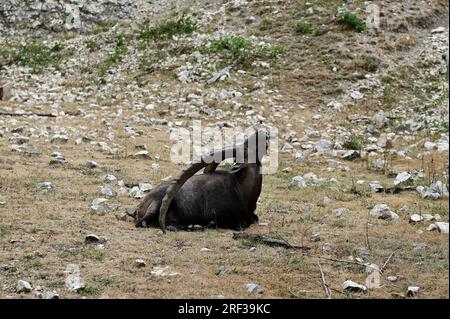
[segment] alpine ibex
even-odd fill
[[[189,225],[214,226],[218,228],[237,229],[242,229],[247,227],[258,220],[255,211],[262,185],[261,162],[268,150],[269,134],[265,131],[261,130],[255,132],[245,139],[244,143],[220,150],[203,157],[189,166],[177,177],[173,180],[159,185],[146,196],[131,216],[135,218],[136,227],[150,226],[159,227],[166,233],[166,224],[176,229],[183,228]],[[220,162],[233,156],[235,164],[231,169],[215,171]],[[204,174],[194,175],[203,168]]]

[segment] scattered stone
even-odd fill
[[[372,191],[376,193],[382,192],[384,191],[384,187],[381,184],[374,182],[370,183],[369,184],[369,185]]]
[[[355,249],[356,254],[360,256],[363,255],[370,256],[371,254],[371,250],[366,247],[360,247]]]
[[[410,297],[415,297],[418,293],[420,288],[416,286],[409,286],[407,289],[407,296]]]
[[[254,283],[249,283],[245,285],[246,290],[250,293],[252,293],[259,294],[263,292],[263,289],[258,285]]]
[[[144,260],[140,259],[135,259],[133,263],[134,266],[138,268],[141,268],[146,266],[146,264]]]
[[[367,291],[367,287],[363,285],[357,283],[350,280],[347,280],[342,283],[342,289],[347,291],[356,292],[365,292]]]
[[[378,129],[382,128],[388,124],[389,122],[389,120],[386,115],[383,111],[380,111],[374,115],[371,119],[371,121]]]
[[[384,204],[379,204],[375,206],[374,206],[370,212],[370,215],[373,217],[380,219],[398,219],[399,217],[395,212],[391,211],[391,210],[388,205]]]
[[[67,135],[63,135],[57,134],[53,136],[52,136],[50,140],[51,143],[57,143],[57,142],[61,143],[65,143],[69,140],[68,139]]]
[[[51,291],[49,292],[45,292],[41,294],[40,298],[43,299],[59,299],[59,294],[55,291]]]
[[[109,174],[107,175],[103,178],[103,181],[106,183],[111,183],[116,181],[118,179],[113,175]]]
[[[337,208],[332,210],[332,213],[336,215],[336,217],[339,217],[343,215],[344,214],[348,213],[349,210],[347,208],[341,207],[343,208]]]
[[[331,141],[327,140],[321,140],[315,143],[315,149],[317,154],[322,155],[328,153],[332,148],[333,143]]]
[[[432,30],[431,31],[432,34],[436,34],[445,32],[445,27],[440,27],[436,28]]]
[[[136,152],[133,156],[135,158],[141,158],[146,159],[150,158],[149,152],[147,150],[144,150]]]
[[[435,228],[434,228],[430,230],[438,229],[441,233],[445,234],[449,234],[449,223],[447,222],[437,222],[431,225],[435,225]],[[429,228],[431,226],[430,224]]]
[[[327,253],[332,251],[332,247],[330,243],[324,243],[322,246],[322,251],[327,252]]]
[[[68,162],[62,155],[59,155],[55,156],[50,160],[49,165],[67,165],[68,163]]]
[[[99,244],[105,243],[107,242],[107,238],[102,236],[98,236],[94,234],[90,234],[86,236],[85,237],[85,243],[101,243]]]
[[[399,174],[398,174],[395,179],[394,182],[394,186],[397,188],[402,189],[406,187],[411,186],[415,183],[414,182],[412,175],[407,172],[403,172]]]
[[[353,160],[361,157],[360,152],[355,150],[349,150],[343,154],[341,158],[345,160]]]
[[[16,287],[16,291],[17,293],[21,293],[23,292],[27,293],[32,291],[32,287],[30,283],[26,281],[22,280],[18,280],[17,283]]]
[[[352,91],[350,95],[352,99],[357,100],[358,100],[362,99],[364,95],[358,91]]]
[[[111,212],[112,211],[112,207],[107,203],[107,199],[103,198],[97,198],[93,200],[91,206],[91,213],[95,213],[101,215],[103,215]]]
[[[417,223],[423,221],[423,217],[417,214],[414,214],[410,216],[410,222],[413,223]]]
[[[318,233],[313,235],[312,235],[310,239],[312,242],[317,242],[321,240],[320,233]]]
[[[25,144],[29,142],[29,137],[17,135],[13,135],[15,136],[10,137],[10,139],[9,139],[12,143],[20,145]]]
[[[46,190],[48,191],[52,189],[53,187],[51,182],[42,182],[37,184],[38,188],[42,190]]]
[[[108,185],[105,185],[100,187],[99,191],[102,195],[110,197],[115,197],[117,196],[117,192]]]
[[[152,271],[151,270],[151,275],[156,277],[169,276],[177,276],[181,274],[177,272],[171,272],[169,269],[171,268],[168,266],[164,267],[154,267]]]
[[[145,192],[144,193],[149,191],[153,189],[155,187],[151,184],[149,183],[139,183],[139,188],[141,192]]]
[[[398,281],[398,277],[393,275],[392,276],[388,276],[387,278],[390,282],[394,282]]]
[[[97,167],[99,165],[94,161],[92,161],[88,160],[89,161],[86,161],[85,165],[87,166],[85,167],[92,169]]]
[[[136,199],[140,199],[144,197],[144,193],[143,192],[138,186],[134,186],[129,192],[129,196]]]
[[[415,243],[414,246],[414,250],[422,250],[426,248],[427,247],[426,243]]]
[[[299,188],[303,188],[307,186],[306,183],[306,182],[303,177],[300,176],[296,176],[292,178],[292,185]]]
[[[66,288],[71,292],[78,292],[83,289],[85,288],[85,283],[83,279],[81,278],[80,273],[80,269],[79,265],[75,264],[68,264],[66,268],[65,273],[67,273],[67,276],[65,282]]]

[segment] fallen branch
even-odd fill
[[[332,261],[337,262],[352,264],[356,264],[361,266],[365,266],[364,264],[356,261],[344,260],[336,259],[323,256],[318,256],[318,258]]]
[[[332,294],[330,288],[327,283],[326,283],[324,274],[321,266],[320,261],[318,261],[319,271],[320,269],[322,283],[326,294],[328,299],[332,299]]]
[[[278,239],[271,238],[256,234],[252,234],[244,232],[234,232],[233,235],[233,239],[243,239],[252,240],[269,246],[276,247],[282,247],[288,249],[300,249],[309,250],[310,248],[311,247],[301,246],[294,246],[288,243],[287,241]]]
[[[0,112],[0,116],[31,116],[36,115],[34,116],[49,117],[56,117],[56,115],[49,113],[20,113],[4,112]]]
[[[383,272],[390,261],[394,255],[395,253],[395,251],[393,251],[387,259],[386,261],[380,269],[380,273],[384,273]]]

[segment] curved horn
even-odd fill
[[[166,229],[165,225],[166,215],[171,202],[179,190],[187,180],[204,167],[208,167],[204,170],[210,171],[212,167],[216,168],[218,163],[215,161],[218,157],[222,161],[228,158],[235,157],[236,151],[236,146],[233,147],[225,148],[216,152],[211,153],[201,158],[200,162],[193,163],[188,167],[181,172],[171,183],[169,187],[167,188],[166,193],[162,200],[161,206],[159,212],[159,224],[163,232],[166,233]]]

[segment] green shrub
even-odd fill
[[[310,24],[303,22],[298,22],[294,27],[296,32],[298,33],[305,34],[312,34],[314,33],[314,29],[313,28]]]
[[[139,36],[142,40],[146,42],[150,42],[150,40],[166,40],[171,38],[175,35],[188,34],[193,32],[197,30],[197,26],[195,21],[188,17],[182,17],[177,20],[167,20],[154,27],[151,27],[148,21],[144,22],[140,27],[138,32]]]
[[[60,63],[63,57],[62,51],[64,47],[61,43],[57,43],[51,47],[45,44],[34,41],[32,41],[22,46],[17,49],[10,52],[9,57],[11,63],[15,63],[21,66],[26,66],[31,68],[35,71],[39,71],[46,67],[50,65],[57,67]]]
[[[350,12],[346,11],[342,11],[344,12],[339,12],[337,15],[337,21],[345,25],[351,29],[357,32],[361,32],[365,30],[366,26],[364,22],[354,14]]]
[[[360,150],[362,149],[364,145],[364,141],[363,137],[362,137],[357,134],[352,133],[348,139],[344,142],[343,146],[345,149],[354,150]]]
[[[200,49],[204,52],[217,54],[229,62],[234,62],[246,66],[251,65],[252,62],[259,58],[263,59],[266,58],[274,58],[282,53],[282,48],[275,46],[257,46],[250,40],[240,36],[227,36],[212,40]]]

